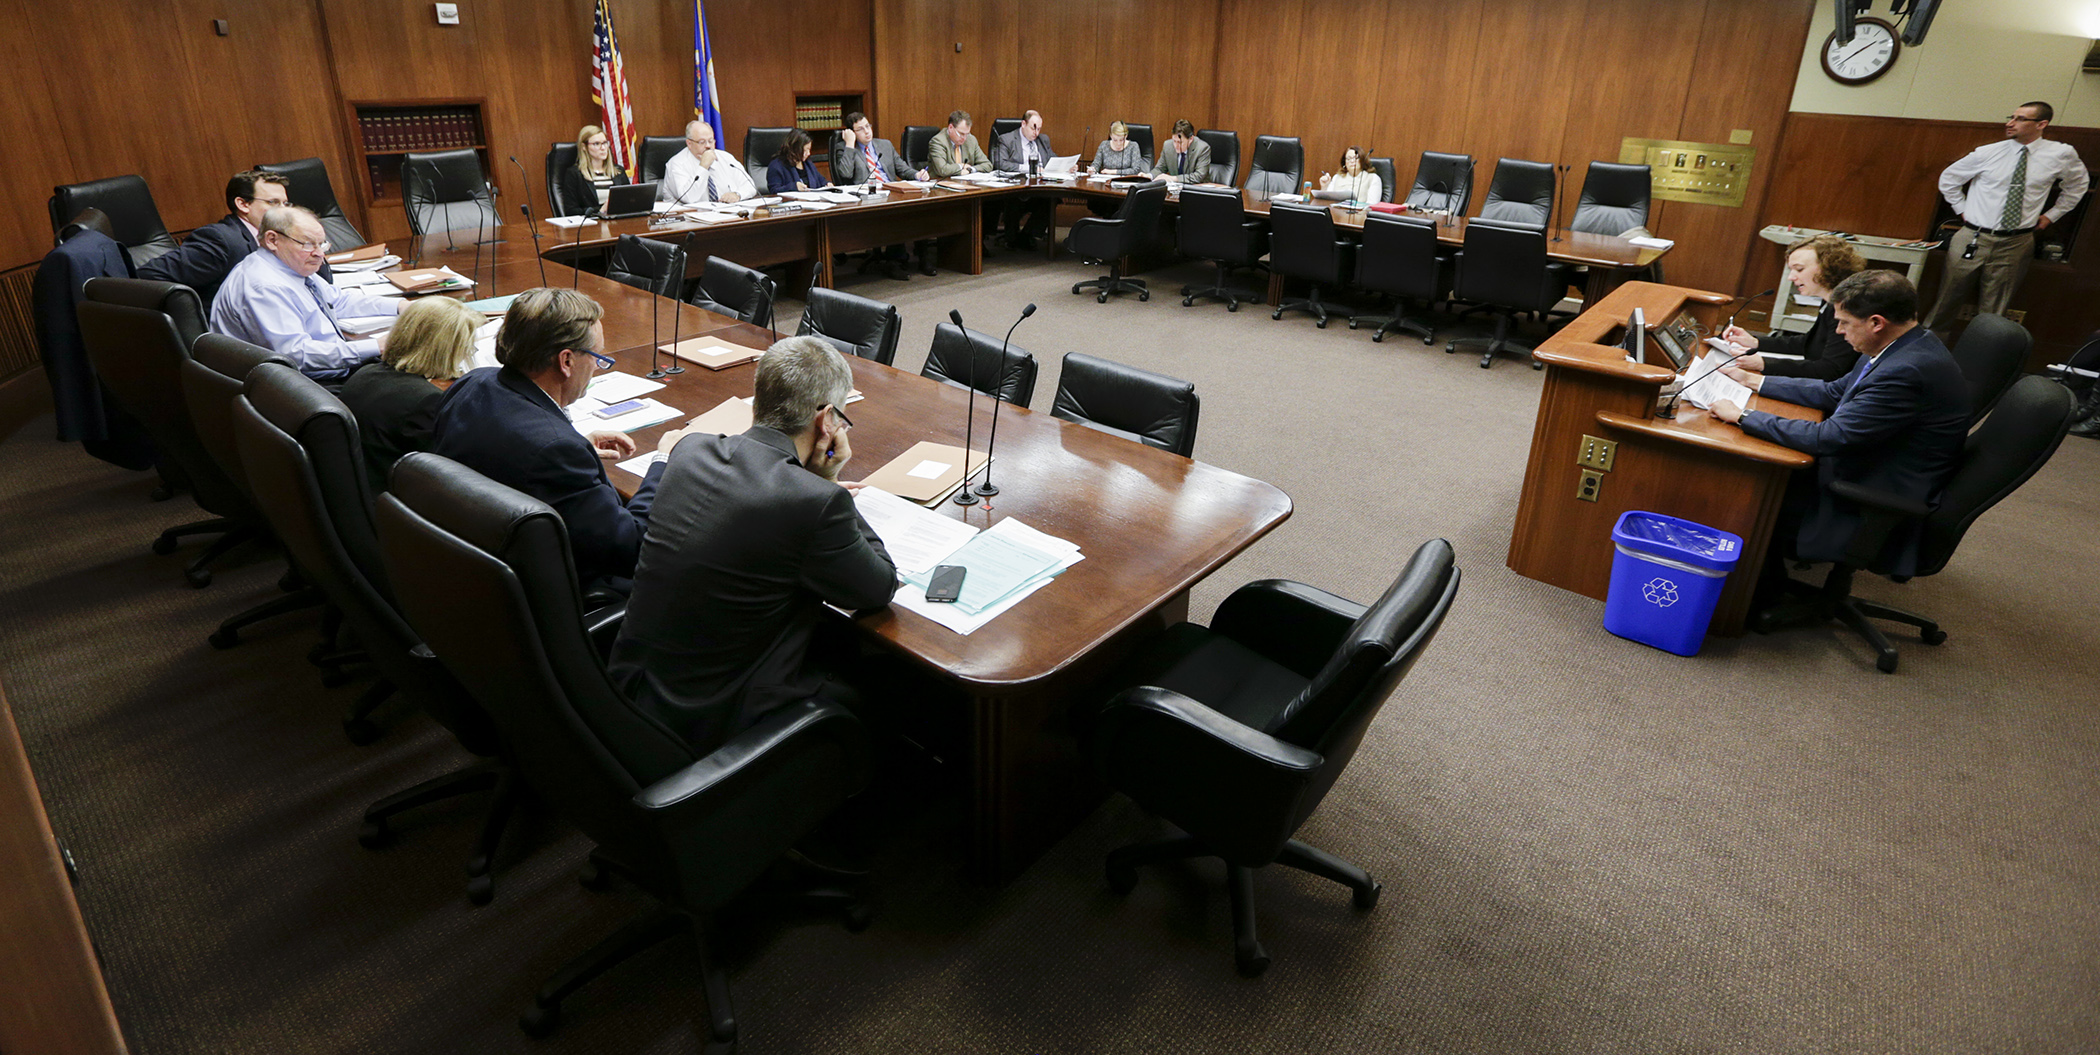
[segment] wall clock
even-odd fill
[[[1901,50],[1901,44],[1894,26],[1883,20],[1872,18],[1858,18],[1855,23],[1854,40],[1848,45],[1839,45],[1835,30],[1827,37],[1821,53],[1822,68],[1830,78],[1842,84],[1861,85],[1873,81],[1889,71]]]

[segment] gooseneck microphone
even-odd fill
[[[666,373],[659,365],[659,308],[661,297],[654,294],[652,289],[651,304],[652,311],[651,354],[652,367],[645,376],[651,379],[661,379]]]
[[[572,290],[577,289],[582,270],[580,263],[580,244],[583,239],[583,230],[591,214],[598,211],[598,206],[594,205],[585,213],[585,222],[575,225],[575,232],[570,263],[572,270]]]
[[[997,495],[1000,491],[991,481],[991,461],[996,443],[996,434],[1000,405],[1004,400],[995,394],[991,432],[987,447],[987,467],[984,481],[976,489],[976,494],[987,497]],[[1026,306],[1007,332],[1002,344],[1000,353],[998,383],[1002,385],[1007,372],[1008,350],[1011,334],[1022,321],[1034,314],[1037,308],[1036,304],[1031,303]]]
[[[968,464],[973,440],[974,414],[974,398],[977,392],[975,375],[976,359],[969,337],[969,332],[964,326],[959,310],[950,309],[949,318],[961,335],[965,352],[969,357],[970,362],[966,417],[965,456],[963,462],[963,481],[953,499],[957,505],[971,505],[976,499],[966,481],[971,472]],[[987,476],[989,473],[989,451],[987,457]]]
[[[1728,329],[1734,327],[1737,313],[1751,301],[1777,292],[1777,287],[1752,295],[1738,298],[1726,322],[1722,328],[1723,334]],[[1777,316],[1777,305],[1775,305],[1773,315]]]
[[[521,212],[526,220],[528,232],[533,237],[535,257],[538,261],[542,287],[546,285],[544,266],[544,258],[541,254],[540,239],[530,208],[530,187],[529,176],[513,154],[508,158],[519,170],[526,189],[521,206]],[[549,192],[551,201],[552,189],[550,185]]]
[[[1565,186],[1566,178],[1572,166],[1568,164],[1556,164],[1556,187],[1554,205],[1554,236],[1552,240],[1556,243],[1562,241],[1562,226],[1560,218],[1565,212]]]

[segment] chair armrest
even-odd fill
[[[1861,506],[1862,522],[1847,545],[1844,562],[1855,567],[1871,568],[1881,555],[1889,539],[1906,520],[1921,520],[1931,513],[1931,505],[1849,481],[1837,480],[1828,485],[1832,494]]]
[[[1366,607],[1318,588],[1289,580],[1274,579],[1251,582],[1238,589],[1219,606],[1209,629],[1229,638],[1306,679],[1315,677],[1333,654],[1348,629],[1366,612]]]
[[[1084,217],[1074,222],[1067,236],[1066,247],[1073,252],[1098,258],[1104,252],[1111,256],[1120,255],[1114,251],[1120,238],[1121,229],[1127,221],[1118,218]],[[1097,239],[1100,244],[1094,246]]]

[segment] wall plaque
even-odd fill
[[[1623,138],[1619,162],[1651,165],[1652,197],[1657,200],[1692,202],[1735,207],[1743,206],[1756,149],[1742,145],[1666,140]]]

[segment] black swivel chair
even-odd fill
[[[775,281],[764,273],[719,257],[709,256],[704,263],[698,288],[688,302],[716,313],[730,316],[754,325],[771,325],[776,288]]]
[[[763,192],[767,185],[767,166],[776,157],[794,129],[790,127],[749,127],[744,138],[742,159],[757,188]]]
[[[853,294],[822,287],[811,287],[796,334],[821,336],[844,354],[874,361],[886,366],[894,365],[901,328],[901,315],[895,306]]]
[[[1253,267],[1267,251],[1269,238],[1265,223],[1246,217],[1241,194],[1237,190],[1186,186],[1180,193],[1179,247],[1183,255],[1213,261],[1218,268],[1215,285],[1203,288],[1189,286],[1182,288],[1183,306],[1192,306],[1196,297],[1223,299],[1228,303],[1228,311],[1236,312],[1241,300],[1260,301],[1264,294],[1227,285],[1231,269]]]
[[[1570,230],[1618,237],[1637,228],[1645,228],[1649,218],[1652,180],[1650,166],[1591,161],[1588,166],[1576,208],[1569,224]]]
[[[1140,301],[1149,301],[1149,290],[1146,281],[1123,276],[1122,259],[1144,251],[1156,242],[1167,191],[1165,180],[1154,180],[1131,189],[1117,214],[1113,218],[1083,217],[1073,224],[1066,243],[1068,249],[1088,262],[1108,262],[1110,273],[1097,279],[1078,282],[1071,288],[1075,296],[1090,288],[1098,290],[1097,303],[1105,303],[1112,293],[1136,291]]]
[[[1190,382],[1082,353],[1065,354],[1051,415],[1182,456],[1192,458],[1201,402]]]
[[[1398,188],[1396,182],[1397,177],[1394,159],[1387,157],[1372,157],[1367,159],[1368,167],[1381,179],[1382,201],[1389,203],[1397,201]]]
[[[929,162],[930,144],[933,138],[940,130],[939,126],[906,125],[900,147],[907,162],[916,171],[925,168]]]
[[[1125,122],[1126,131],[1129,139],[1140,147],[1145,166],[1149,169],[1156,157],[1154,149],[1155,143],[1153,124]]]
[[[624,233],[619,237],[607,267],[606,277],[631,287],[644,290],[657,296],[677,298],[686,273],[686,258],[681,246],[662,241]]]
[[[1375,213],[1365,214],[1361,244],[1357,258],[1356,285],[1396,297],[1395,313],[1387,316],[1353,316],[1348,320],[1351,330],[1363,322],[1377,322],[1373,341],[1378,343],[1389,330],[1402,330],[1419,335],[1425,345],[1433,343],[1434,329],[1427,320],[1402,314],[1411,301],[1428,305],[1445,296],[1449,289],[1449,259],[1439,256],[1440,243],[1434,221],[1422,217]]]
[[[1239,133],[1232,131],[1201,129],[1195,135],[1211,147],[1211,169],[1209,182],[1229,187],[1238,185],[1238,174],[1241,155],[1241,141]]]
[[[1278,193],[1294,193],[1299,191],[1304,171],[1304,155],[1300,138],[1264,135],[1257,138],[1245,189],[1260,198],[1266,198]],[[1216,164],[1215,152],[1212,161]]]
[[[1545,228],[1522,222],[1504,222],[1475,218],[1467,224],[1453,288],[1454,296],[1489,308],[1496,314],[1496,328],[1491,338],[1464,338],[1446,343],[1446,353],[1453,353],[1463,344],[1484,343],[1480,367],[1491,368],[1496,353],[1530,356],[1531,349],[1509,339],[1517,312],[1544,313],[1560,301],[1568,285],[1564,267],[1548,262]],[[1533,359],[1532,369],[1542,369],[1543,364]]]
[[[577,164],[576,144],[572,141],[552,143],[545,159],[544,182],[548,199],[549,217],[582,215],[587,206],[582,203],[570,202],[562,187],[563,175]]]
[[[1972,402],[1972,425],[1992,409],[2019,376],[2032,345],[2032,336],[2024,327],[1997,314],[1979,314],[1972,320],[1950,350],[1969,384]]]
[[[662,180],[667,163],[679,152],[685,149],[683,134],[674,136],[648,136],[643,138],[638,149],[639,168],[641,173],[641,182],[657,182]]]
[[[1438,538],[1422,545],[1383,596],[1369,608],[1301,583],[1268,579],[1243,586],[1221,604],[1209,628],[1187,623],[1174,626],[1136,657],[1114,682],[1125,686],[1092,721],[1090,751],[1110,785],[1187,834],[1119,849],[1108,855],[1106,871],[1110,888],[1126,893],[1135,886],[1137,865],[1212,855],[1225,860],[1240,974],[1258,976],[1271,962],[1256,933],[1253,873],[1275,862],[1349,886],[1357,909],[1373,908],[1383,887],[1364,870],[1292,838],[1344,771],[1386,698],[1431,642],[1454,601],[1461,579],[1450,544]]]
[[[47,203],[55,239],[68,222],[88,208],[98,209],[108,217],[111,237],[122,245],[134,268],[175,249],[178,245],[162,219],[147,184],[138,175],[126,175],[55,187]]]
[[[87,281],[77,315],[86,353],[107,394],[146,429],[158,453],[156,461],[164,477],[189,493],[212,518],[164,529],[151,546],[155,554],[173,554],[181,536],[217,534],[218,538],[184,569],[185,579],[199,589],[211,582],[210,563],[236,546],[266,536],[261,515],[205,446],[183,396],[181,367],[190,347],[204,331],[204,315],[194,290],[180,284],[139,279],[97,278]]]
[[[350,221],[340,206],[324,162],[317,156],[293,161],[256,165],[259,170],[285,175],[289,183],[287,194],[290,203],[313,211],[321,222],[334,251],[348,250],[366,245],[366,240]]]
[[[412,234],[419,236],[433,232],[486,229],[500,225],[478,151],[471,148],[445,151],[405,153],[401,173],[405,207]]]
[[[1966,530],[1982,514],[2019,487],[2050,459],[2068,430],[2076,401],[2070,390],[2037,374],[2017,379],[1979,427],[1967,437],[1962,458],[1935,505],[1916,502],[1840,480],[1831,484],[1832,493],[1860,507],[1866,518],[1851,542],[1846,560],[1833,565],[1820,589],[1808,598],[1782,603],[1757,614],[1752,627],[1762,633],[1795,626],[1820,626],[1835,618],[1865,639],[1877,651],[1877,668],[1892,674],[1898,665],[1898,653],[1870,617],[1916,626],[1925,645],[1941,645],[1948,635],[1932,619],[1851,596],[1851,581],[1858,570],[1885,572],[1882,555],[1892,535],[1916,531],[1919,539],[1915,576],[1932,575],[1943,569],[1959,547]],[[1909,577],[1890,576],[1898,583]]]
[[[389,842],[391,817],[410,808],[492,788],[497,792],[468,863],[470,902],[483,905],[493,896],[492,863],[517,795],[510,768],[501,760],[497,729],[398,612],[394,586],[382,565],[357,422],[346,406],[316,382],[281,364],[264,364],[251,371],[233,407],[235,437],[248,480],[293,562],[329,597],[382,679],[345,724],[354,741],[370,742],[367,713],[393,691],[398,691],[445,726],[463,747],[483,760],[384,799],[365,810],[359,843],[371,849]],[[432,584],[448,590],[454,583]]]
[[[1001,366],[1002,342],[999,337],[945,323],[939,323],[920,375],[961,388],[972,388],[1010,403],[1025,406],[1031,401],[1039,365],[1033,355],[1017,347],[1006,346],[1004,370]]]
[[[1500,222],[1530,224],[1543,229],[1551,222],[1555,188],[1554,166],[1550,163],[1501,158],[1498,162],[1480,212],[1481,218]]]
[[[1470,155],[1423,151],[1415,180],[1405,199],[1409,205],[1426,210],[1447,212],[1454,216],[1464,216],[1469,208],[1471,185],[1474,162]]]
[[[610,680],[587,631],[563,521],[549,506],[436,455],[416,452],[399,461],[376,515],[386,563],[400,590],[404,610],[445,666],[480,700],[510,746],[519,774],[539,800],[562,814],[594,842],[585,884],[599,890],[614,876],[625,878],[662,903],[562,968],[541,988],[519,1025],[534,1037],[554,1031],[565,998],[599,974],[663,938],[687,932],[696,938],[709,1017],[707,1052],[733,1051],[737,1037],[728,980],[709,943],[713,912],[754,884],[791,846],[869,781],[869,740],[858,718],[834,704],[807,700],[779,708],[705,756],[620,693]],[[872,918],[868,905],[843,891],[814,891],[799,899],[843,911],[849,929],[863,929]]]
[[[989,148],[1002,137],[1008,133],[1018,130],[1023,125],[1023,119],[1015,118],[995,118],[992,124],[991,140],[983,144],[989,154]]]
[[[1328,308],[1321,300],[1321,286],[1335,287],[1347,282],[1355,272],[1356,244],[1339,236],[1330,210],[1322,206],[1278,202],[1270,210],[1271,246],[1270,265],[1279,275],[1306,280],[1311,284],[1308,297],[1284,299],[1271,315],[1280,320],[1286,310],[1303,310],[1315,316],[1318,328],[1327,326]]]

